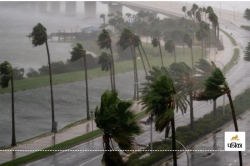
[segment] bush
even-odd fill
[[[40,73],[34,69],[30,67],[28,70],[28,73],[25,75],[28,77],[36,77],[40,76]]]
[[[20,80],[24,78],[24,69],[22,68],[13,68],[13,79],[16,80]]]
[[[241,29],[242,28],[246,30],[250,31],[250,26],[247,26],[241,25]]]

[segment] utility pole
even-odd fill
[[[235,21],[235,8],[239,5],[233,6],[232,5],[230,6],[234,8],[234,23]]]
[[[220,3],[220,18],[221,16],[221,6],[222,2],[217,2]]]

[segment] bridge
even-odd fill
[[[77,5],[79,5],[79,3],[84,3],[84,17],[88,18],[91,17],[96,17],[97,12],[96,5],[97,1],[87,1],[83,2],[77,1],[67,1],[63,2],[57,1],[22,1],[18,2],[8,1],[3,2],[4,1],[0,2],[0,6],[7,7],[17,7],[25,9],[25,10],[36,11],[43,13],[64,14],[67,16],[76,16],[78,11],[77,10]],[[108,5],[108,13],[116,13],[116,11],[120,11],[122,12],[124,6],[136,12],[138,12],[141,10],[145,10],[150,11],[157,14],[158,13],[165,15],[168,17],[178,17],[175,13],[164,10],[152,10],[152,7],[143,6],[135,3],[127,2],[105,1],[100,2],[107,5]],[[65,5],[62,4],[65,3]]]

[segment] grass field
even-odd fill
[[[47,86],[49,85],[49,76],[44,76],[40,77],[27,78],[22,80],[17,80],[14,82],[15,86],[15,91],[17,91],[37,88]],[[53,83],[54,85],[84,80],[84,71],[79,71],[77,72],[73,72],[53,75]],[[152,56],[159,54],[159,49],[154,47],[150,44],[143,43],[144,48],[148,56],[149,61],[151,66],[160,66],[161,62],[160,60],[160,56]],[[183,47],[177,47],[176,50],[177,62],[186,62],[189,66],[191,64],[190,48],[185,47],[185,53],[183,53]],[[132,60],[125,60],[127,61],[115,62],[115,70],[116,74],[133,71],[133,65]],[[80,43],[82,43],[84,48],[99,55],[103,51],[107,50],[99,50],[95,42],[91,41],[84,41]],[[109,76],[109,72],[101,71],[101,68],[97,68],[88,70],[89,79],[101,77]],[[169,53],[162,47],[164,66],[168,66],[174,62],[174,57]],[[198,61],[201,57],[201,47],[193,47],[194,57],[194,62]],[[137,61],[138,70],[143,70],[143,66],[139,58]],[[10,92],[10,85],[9,88],[4,89],[0,89],[0,93]],[[113,52],[117,55],[116,51]],[[136,56],[139,56],[138,52]]]

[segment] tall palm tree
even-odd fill
[[[161,34],[159,30],[157,30],[153,32],[153,36],[156,36],[152,39],[152,43],[153,47],[157,47],[158,45],[159,49],[161,58],[162,68],[164,66],[163,63],[163,58],[161,49],[160,38]]]
[[[185,14],[185,19],[186,17],[186,7],[184,6],[183,5],[182,10]]]
[[[213,12],[211,13],[209,13],[209,19],[212,23],[214,31],[215,43],[216,48],[217,46],[217,41],[219,38],[219,26],[218,19],[217,15]]]
[[[86,50],[84,50],[83,46],[79,43],[77,43],[75,47],[74,46],[72,52],[70,52],[72,56],[71,57],[70,61],[73,62],[78,60],[82,58],[83,58],[84,62],[85,77],[86,91],[86,104],[87,114],[87,118],[89,121],[90,117],[89,103],[88,86],[88,78],[87,69],[88,71],[87,65],[86,54]]]
[[[50,84],[51,100],[52,118],[52,132],[54,132],[54,130],[53,123],[55,122],[54,107],[53,91],[52,76],[51,66],[50,57],[49,49],[47,39],[47,31],[45,27],[40,23],[38,23],[34,28],[33,26],[33,31],[27,36],[31,38],[32,38],[32,45],[35,47],[41,45],[43,45],[45,43],[47,52],[48,60],[49,70]]]
[[[128,18],[129,19],[129,23],[131,23],[131,18],[132,14],[130,13],[126,13],[126,15]]]
[[[141,53],[140,47],[141,43],[140,37],[138,35],[134,35],[133,40],[134,45],[134,49],[137,48],[139,52],[141,61],[142,61],[143,66],[145,73],[146,77],[147,76],[147,72],[143,57]]]
[[[117,42],[117,46],[118,45],[124,50],[128,48],[129,46],[131,50],[132,60],[133,58],[134,74],[134,100],[138,100],[139,96],[138,88],[138,84],[137,79],[138,81],[136,62],[136,58],[134,49],[134,45],[133,40],[134,36],[133,32],[129,29],[124,28],[124,29],[121,34],[119,41]]]
[[[207,100],[211,100],[212,99],[217,98],[225,94],[228,96],[229,101],[232,113],[233,122],[234,122],[235,131],[238,131],[238,127],[236,117],[235,111],[231,95],[231,91],[227,83],[226,79],[223,74],[219,68],[215,68],[212,72],[210,77],[207,78],[204,84],[205,84],[205,90],[202,94],[201,92],[201,99]],[[239,151],[239,162],[240,166],[243,166],[242,155],[241,151]]]
[[[193,92],[196,91],[197,86],[197,82],[196,78],[194,74],[195,72],[195,68],[193,68],[189,67],[186,63],[182,62],[178,63],[174,63],[170,65],[171,72],[173,73],[174,77],[175,85],[177,90],[180,91],[181,91],[186,94],[189,95],[190,114],[190,127],[192,131],[194,128],[194,120],[193,101]]]
[[[203,29],[199,29],[196,33],[196,36],[197,40],[201,42],[202,56],[202,60],[204,57],[204,51],[203,46],[204,48],[203,43],[203,41],[206,36],[207,36],[207,32]]]
[[[104,49],[105,48],[110,50],[111,57],[112,59],[112,68],[113,80],[112,78],[113,82],[114,90],[116,89],[115,76],[115,72],[114,59],[112,47],[112,40],[110,35],[107,30],[103,29],[99,36],[98,37],[97,45],[98,45],[100,49]]]
[[[100,17],[101,18],[103,19],[104,25],[104,29],[106,27],[105,18],[105,14],[101,14]]]
[[[15,117],[14,100],[14,87],[13,74],[13,70],[11,64],[8,62],[6,61],[1,64],[0,65],[0,84],[2,88],[7,88],[9,85],[9,81],[11,81],[11,97],[12,113],[12,139],[11,146],[16,146],[16,142],[15,129]]]
[[[165,50],[169,51],[168,52],[173,54],[174,56],[175,64],[176,62],[176,55],[175,48],[175,44],[172,40],[168,40],[165,44]]]
[[[107,52],[102,52],[102,53],[99,57],[98,65],[99,63],[101,66],[102,71],[110,71],[111,88],[111,90],[114,90],[113,76],[112,71],[112,63],[113,65],[112,61],[112,57],[111,55],[106,53]]]
[[[172,140],[173,160],[174,166],[177,166],[176,145],[175,130],[175,126],[174,111],[178,109],[179,109],[183,112],[185,112],[187,105],[187,101],[185,95],[176,91],[173,80],[172,79],[166,68],[162,67],[161,69],[153,67],[151,72],[149,73],[152,74],[146,78],[149,80],[149,83],[145,83],[142,92],[141,102],[143,106],[146,110],[147,112],[151,112],[151,114],[155,116],[155,130],[161,132],[166,128],[167,128],[169,123],[171,123],[172,133]]]
[[[185,34],[183,38],[184,43],[188,44],[187,45],[191,50],[191,58],[192,68],[194,68],[193,62],[194,64],[193,60],[194,62],[193,57],[193,50],[192,45],[193,47],[193,41],[190,35],[191,34]]]
[[[111,151],[115,150],[112,141],[113,139],[117,143],[119,148],[122,150],[130,150],[134,149],[135,141],[135,135],[139,135],[142,131],[135,117],[135,113],[131,109],[133,102],[124,100],[121,100],[118,96],[118,91],[109,91],[107,90],[102,94],[100,107],[97,106],[95,110],[95,121],[97,125],[103,132],[103,147],[105,151],[102,160],[102,164],[106,166],[125,166],[125,165],[118,151]],[[123,151],[126,153],[129,151]]]

